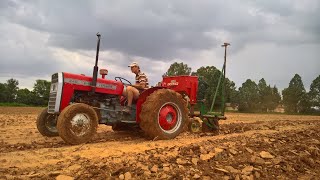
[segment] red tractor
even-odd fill
[[[64,72],[60,73],[56,73],[52,75],[50,94],[48,105],[46,109],[42,111],[37,120],[37,128],[42,135],[50,137],[59,135],[64,141],[70,144],[78,144],[88,142],[96,132],[98,124],[110,125],[115,131],[127,127],[137,127],[142,129],[148,137],[159,139],[172,139],[179,135],[185,128],[188,123],[189,115],[193,116],[193,108],[197,101],[196,96],[198,88],[198,80],[197,76],[184,76],[164,77],[162,81],[161,86],[153,87],[143,91],[133,105],[132,111],[130,115],[122,112],[123,106],[126,106],[126,98],[122,94],[124,87],[131,84],[129,81],[121,77],[116,77],[115,80],[106,79],[107,70],[100,69],[101,78],[97,78],[98,68],[97,64],[99,54],[100,38],[100,34],[97,34],[98,38],[96,60],[92,77],[78,74],[73,74]]]

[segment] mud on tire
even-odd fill
[[[88,142],[94,135],[96,132],[98,124],[98,118],[96,113],[94,109],[90,106],[86,104],[81,103],[78,103],[70,105],[63,110],[59,116],[57,124],[57,128],[60,136],[63,140],[69,144],[73,144],[74,145]]]
[[[145,101],[142,106],[142,110],[140,114],[140,120],[141,118],[140,125],[141,129],[146,133],[146,135],[153,139],[170,139],[174,138],[182,132],[187,124],[188,120],[188,110],[185,102],[180,94],[172,90],[166,89],[161,89],[156,91],[149,95]]]
[[[37,128],[41,135],[49,137],[54,137],[59,135],[57,130],[56,123],[56,115],[50,114],[47,112],[48,108],[45,108],[39,115],[36,122]]]

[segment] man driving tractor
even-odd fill
[[[130,67],[132,72],[132,73],[136,74],[135,80],[135,84],[133,85],[128,86],[124,88],[123,95],[127,97],[128,104],[124,107],[122,111],[125,113],[130,114],[131,110],[132,103],[133,99],[138,99],[139,96],[141,92],[149,87],[147,75],[146,77],[145,73],[141,72],[138,63],[134,62],[133,62],[127,67]]]

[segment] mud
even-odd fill
[[[7,108],[1,107],[0,112],[0,179],[51,179],[71,177],[75,179],[214,179],[318,179],[320,175],[320,116],[314,116],[246,114],[232,113],[227,114],[228,120],[221,122],[221,130],[219,136],[212,133],[203,133],[193,134],[186,132],[172,140],[165,140],[151,141],[146,139],[140,131],[134,132],[113,132],[110,126],[99,125],[98,132],[90,143],[73,146],[68,145],[59,137],[48,138],[40,135],[36,128],[36,118],[42,108]]]

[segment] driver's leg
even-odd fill
[[[124,86],[122,95],[126,97],[127,97],[127,88],[128,87]]]
[[[128,102],[128,106],[131,107],[133,99],[133,98],[136,99],[138,98],[140,94],[138,90],[138,89],[135,88],[131,86],[128,86],[126,90],[127,90],[127,96]]]

